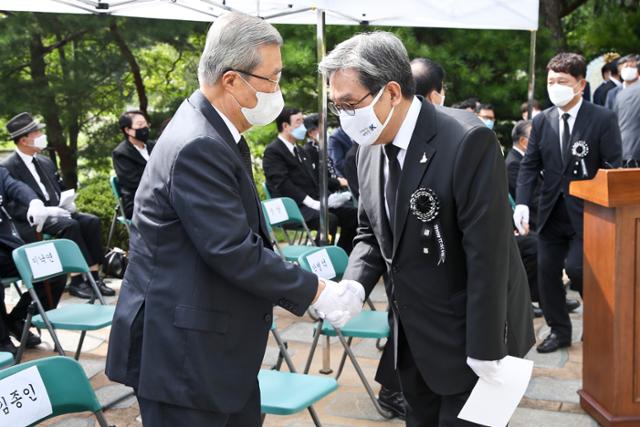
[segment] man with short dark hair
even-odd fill
[[[478,117],[489,129],[493,130],[496,121],[496,117],[493,105],[486,103],[480,103],[476,108],[475,112]]]
[[[416,87],[416,94],[424,96],[427,101],[435,105],[444,106],[445,96],[445,89],[444,85],[445,71],[441,65],[427,58],[415,58],[411,63],[412,74],[414,78]]]
[[[47,137],[42,131],[43,127],[37,127],[25,133],[11,130],[35,122],[29,113],[21,113],[7,122],[7,129],[14,135],[13,139],[16,145],[16,151],[0,163],[6,167],[14,178],[28,185],[49,209],[50,213],[42,229],[43,232],[59,238],[68,238],[78,245],[88,265],[101,293],[106,296],[115,296],[115,291],[107,286],[99,276],[99,270],[104,258],[101,236],[100,219],[95,215],[77,212],[73,199],[62,200],[61,196],[64,186],[58,176],[56,165],[51,159],[40,154],[47,148]],[[29,243],[39,240],[35,230],[25,220],[25,207],[11,203],[7,208],[13,217],[22,238]],[[72,274],[69,289],[70,294],[81,298],[90,299],[94,293],[81,274]]]
[[[604,55],[605,63],[602,67],[601,70],[603,81],[596,89],[593,94],[593,103],[603,106],[605,105],[606,99],[608,92],[616,87],[621,85],[617,64],[620,55],[616,53],[608,53]]]
[[[619,93],[629,87],[636,84],[639,80],[638,66],[640,61],[639,55],[634,54],[630,54],[620,58],[617,62],[617,66],[620,76],[623,81],[622,84],[610,90],[607,94],[605,104],[605,108],[613,109],[615,104],[616,99]]]
[[[592,103],[583,101],[582,94],[585,85],[586,65],[583,56],[573,53],[561,53],[550,60],[547,66],[547,90],[553,106],[534,118],[526,153],[520,165],[516,195],[516,206],[514,212],[514,222],[522,235],[529,232],[529,212],[534,200],[534,191],[541,171],[545,171],[538,213],[538,278],[541,307],[551,332],[537,348],[539,353],[547,353],[571,345],[572,330],[562,278],[562,272],[566,262],[566,271],[575,290],[582,291],[583,268],[583,201],[569,194],[569,183],[574,180],[592,179],[599,169],[619,166],[621,162],[621,138],[615,113]]]
[[[132,110],[122,114],[119,120],[119,125],[120,129],[125,136],[125,140],[123,141],[113,150],[112,155],[113,166],[118,178],[121,194],[124,212],[127,219],[131,219],[134,207],[134,197],[147,162],[155,144],[155,142],[149,139],[149,134],[150,130],[148,120],[142,111]]]
[[[297,108],[285,108],[276,119],[278,138],[267,146],[263,155],[263,168],[267,186],[272,197],[291,197],[298,205],[307,225],[312,229],[318,229],[320,204],[319,197],[319,164],[317,156],[310,156],[299,144],[305,140],[306,132],[303,121],[303,115]],[[335,240],[338,226],[340,229],[340,237],[336,243],[348,253],[351,252],[357,224],[357,210],[349,198],[349,193],[335,193],[340,190],[341,184],[337,179],[329,179],[329,190],[331,194],[328,202],[329,206],[328,225],[330,236]]]

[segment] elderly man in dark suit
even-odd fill
[[[240,134],[254,125],[267,125],[281,112],[283,103],[279,82],[282,65],[280,51],[282,40],[276,29],[262,19],[237,13],[230,13],[217,18],[210,28],[198,70],[200,88],[183,102],[160,137],[144,173],[135,198],[128,266],[116,310],[109,342],[106,373],[112,380],[132,386],[136,390],[144,426],[260,426],[260,395],[257,378],[273,319],[272,306],[276,304],[300,316],[313,303],[315,309],[336,326],[344,325],[349,316],[360,311],[365,296],[362,287],[322,280],[290,263],[286,263],[272,250],[256,189],[252,179],[249,146]]]
[[[127,219],[131,219],[133,212],[134,197],[142,176],[144,170],[155,143],[154,141],[149,140],[149,124],[143,112],[135,110],[131,110],[122,114],[119,120],[119,125],[121,130],[125,136],[125,140],[123,141],[113,150],[112,155],[113,166],[118,178],[122,198],[123,208]]]
[[[100,227],[100,219],[95,215],[77,212],[74,200],[60,200],[64,185],[58,175],[56,166],[51,159],[40,154],[47,148],[47,137],[42,131],[44,126],[33,129],[25,133],[17,129],[35,122],[29,113],[21,113],[9,121],[6,128],[18,136],[12,138],[16,145],[16,151],[0,163],[7,168],[13,177],[29,186],[49,209],[49,215],[42,229],[43,232],[57,237],[70,239],[78,245],[84,256],[101,293],[106,296],[115,296],[115,291],[107,286],[99,277],[99,269],[104,257]],[[26,207],[13,203],[8,205],[8,210],[16,220],[16,225],[21,236],[27,243],[39,240],[34,229],[24,220]],[[94,296],[91,287],[80,274],[73,274],[69,288],[71,294],[78,297],[88,299]]]
[[[472,114],[446,108],[438,108],[414,95],[414,83],[406,50],[398,38],[390,33],[376,32],[357,35],[337,46],[320,64],[320,69],[328,75],[332,110],[340,115],[342,128],[360,146],[357,169],[360,187],[358,232],[344,277],[348,281],[360,282],[369,292],[383,274],[394,317],[395,358],[403,391],[408,404],[407,426],[451,426],[474,425],[456,418],[479,377],[494,382],[502,379],[501,360],[508,355],[524,356],[534,342],[531,305],[526,276],[513,235],[503,158],[495,135]]]
[[[616,116],[612,111],[583,100],[581,95],[585,86],[586,65],[583,57],[573,53],[562,53],[552,58],[548,64],[547,87],[550,99],[555,105],[533,119],[532,128],[526,153],[520,165],[514,214],[514,222],[522,234],[528,234],[530,218],[529,213],[540,171],[544,171],[544,179],[538,208],[538,269],[539,295],[543,313],[552,331],[536,349],[544,354],[571,345],[572,327],[566,303],[566,294],[562,281],[562,271],[566,264],[566,271],[575,290],[582,291],[583,229],[583,202],[569,194],[569,185],[572,180],[593,178],[599,168],[609,168],[619,166],[621,162],[621,138]]]

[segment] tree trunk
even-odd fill
[[[563,1],[557,0],[540,0],[540,11],[544,24],[548,27],[557,43],[556,48],[557,52],[566,51],[567,47],[567,40],[562,25],[562,21]]]
[[[112,21],[109,27],[111,33],[117,46],[128,63],[134,78],[134,82],[139,101],[139,109],[147,116],[148,100],[144,83],[139,65],[133,53],[127,44],[124,38],[118,29],[116,21]]]
[[[44,117],[46,126],[46,132],[49,145],[57,154],[60,160],[60,169],[64,182],[67,187],[75,187],[77,183],[77,165],[76,160],[66,144],[66,141],[58,112],[59,108],[56,103],[54,95],[50,92],[48,79],[46,73],[46,66],[44,58],[45,52],[45,48],[38,32],[34,31],[32,35],[30,46],[30,61],[31,75],[35,91],[40,94],[41,104],[40,102],[41,113]]]

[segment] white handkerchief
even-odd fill
[[[509,356],[501,361],[503,384],[495,385],[479,379],[470,396],[458,416],[460,419],[492,427],[502,427],[506,426],[522,398],[528,386],[533,371],[533,361]]]
[[[69,203],[74,202],[76,195],[74,188],[69,190],[61,191],[60,196],[60,200],[59,205],[60,207],[67,206]]]

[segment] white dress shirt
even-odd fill
[[[302,202],[306,206],[315,210],[320,210],[320,201],[313,199],[308,194]],[[293,157],[298,161],[300,160],[297,157],[294,152],[294,148],[296,148],[296,145],[288,141],[280,135],[278,135],[278,139],[283,142]]]
[[[278,135],[278,139],[283,142],[293,157],[297,159],[296,155],[295,157],[294,149],[296,146],[296,145],[288,141],[280,135]]]
[[[515,151],[519,153],[523,156],[525,155],[525,152],[518,147],[514,145],[512,147]]]
[[[146,145],[143,146],[143,148],[139,148],[137,145],[133,144],[132,143],[133,146],[139,153],[144,159],[144,160],[148,162],[150,157],[148,156],[150,156],[147,149]]]
[[[570,116],[568,119],[569,132],[570,136],[572,133],[576,118],[580,108],[583,102],[583,98],[581,97],[578,103],[568,111],[566,112],[559,108],[558,107],[559,119],[559,142],[561,151],[562,153],[562,136],[564,132],[564,121],[562,117],[567,112]]]
[[[220,116],[228,128],[236,144],[240,141],[241,137],[240,133],[233,123],[219,110],[212,104],[213,107]]]
[[[403,121],[394,139],[391,143],[399,148],[397,159],[402,170],[404,162],[409,145],[416,126],[422,105],[418,98],[414,97]],[[383,171],[385,187],[388,180],[389,170],[389,161],[383,148],[383,153],[385,153],[385,158]],[[389,219],[389,208],[385,199],[385,209]]]
[[[45,197],[46,201],[50,201],[50,197],[46,189],[46,187],[41,180],[36,168],[33,162],[33,156],[24,153],[18,149],[16,149],[16,152],[23,161],[28,169],[32,175],[36,183],[37,183]]]

